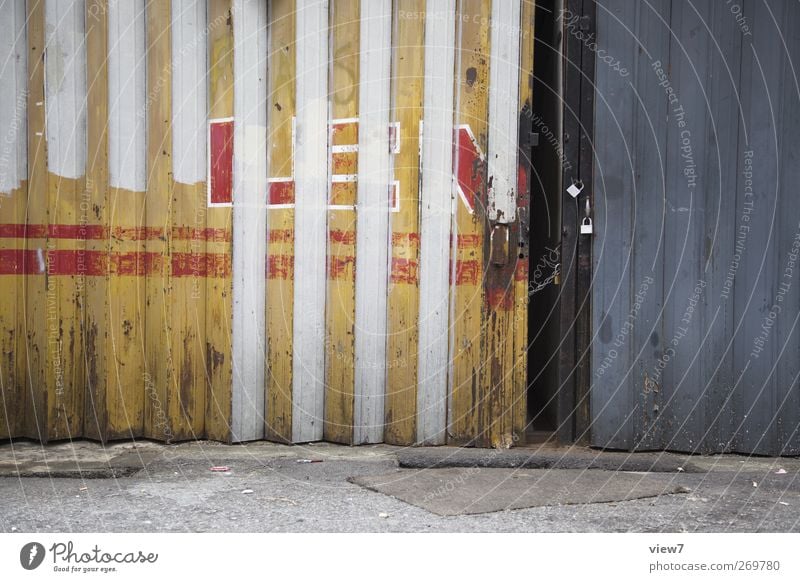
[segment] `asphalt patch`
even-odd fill
[[[44,460],[40,459],[17,462],[6,462],[0,463],[0,478],[24,478],[103,479],[131,477],[143,469],[152,461],[160,455],[156,452],[148,451],[127,452],[116,455],[105,461],[95,460],[88,461],[77,459]]]
[[[534,450],[521,448],[508,450],[446,447],[434,447],[430,448],[409,448],[397,453],[398,465],[403,468],[441,468],[456,467],[548,469],[592,469],[612,471],[659,472],[670,473],[705,473],[705,470],[691,463],[688,458],[668,453],[628,453],[597,451],[580,448],[573,448],[562,450]]]
[[[691,492],[688,488],[675,481],[681,477],[674,476],[598,470],[556,469],[552,470],[530,469],[489,469],[472,467],[418,470],[402,470],[382,475],[352,477],[350,481],[370,490],[381,493],[442,516],[451,516],[488,513],[523,508],[617,502]]]

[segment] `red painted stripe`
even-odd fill
[[[232,239],[230,230],[221,228],[207,228],[185,227],[172,227],[172,240],[187,240],[213,242],[230,242]]]
[[[346,123],[341,123],[331,124],[332,137],[338,137],[338,134],[347,128],[353,128],[357,131],[353,139],[353,143],[358,144],[358,122],[348,122]],[[337,145],[343,145],[337,143]]]
[[[466,200],[469,210],[473,211],[475,207],[475,197],[483,188],[485,173],[485,164],[482,160],[478,144],[472,140],[466,128],[459,128],[457,142],[457,180]]]
[[[230,254],[216,253],[172,253],[172,268],[171,273],[173,277],[196,277],[225,278],[230,276],[232,272],[231,265],[231,258]]]
[[[355,257],[351,256],[331,256],[329,259],[329,264],[328,279],[334,281],[339,280],[354,281],[355,277]]]
[[[480,247],[482,244],[482,234],[461,234],[457,236],[457,245],[459,249],[472,249]]]
[[[515,270],[515,281],[528,281],[529,261],[526,257],[525,259],[518,259]]]
[[[480,262],[477,260],[458,260],[456,263],[456,285],[476,285],[479,283],[482,271]]]
[[[273,205],[278,205],[295,204],[295,183],[287,181],[288,182],[273,182],[268,184],[268,204]]]
[[[99,225],[69,225],[57,224],[49,225],[1,224],[0,229],[0,238],[43,239],[102,240],[109,238],[109,231],[112,238],[119,240],[136,241],[165,239],[164,229],[159,227],[116,227],[110,228]],[[172,227],[171,234],[173,240],[197,240],[211,242],[231,242],[231,233],[228,229],[185,227]]]
[[[100,225],[80,225],[58,224],[46,225],[4,224],[0,226],[0,238],[46,239],[44,238],[63,239],[94,240],[101,240],[107,237],[107,228]]]
[[[6,224],[2,224],[0,227],[0,238],[46,238],[46,230],[42,231],[43,225]]]
[[[125,276],[140,276],[165,274],[165,256],[159,253],[147,252],[111,253],[100,251],[66,250],[49,250],[42,253],[46,273],[51,276],[104,276],[110,274]],[[227,277],[231,274],[230,255],[209,253],[173,253],[170,274],[174,277]],[[44,274],[40,269],[40,263],[37,250],[16,250],[0,250],[0,275],[31,275]]]
[[[294,269],[294,256],[290,255],[272,255],[267,258],[267,278],[273,280],[288,280],[293,279]]]
[[[233,145],[233,121],[211,122],[210,131],[210,145],[209,153],[211,157],[210,168],[211,191],[210,200],[212,204],[232,204],[232,187]]]
[[[526,202],[527,198],[528,190],[528,177],[527,172],[525,168],[522,164],[519,164],[518,169],[518,191],[520,202],[522,203],[521,206],[527,206]]]
[[[354,231],[340,230],[331,230],[329,233],[329,238],[331,243],[339,244],[344,245],[355,245],[356,241],[356,234]]]
[[[392,242],[393,246],[408,246],[418,250],[420,242],[420,237],[419,233],[392,233]]]
[[[415,285],[419,283],[418,272],[418,261],[409,259],[397,258],[392,258],[391,282],[395,284],[408,284]]]
[[[273,230],[268,230],[268,242],[276,244],[283,243],[294,243],[294,233],[293,229],[277,229]]]
[[[509,310],[513,309],[514,303],[514,292],[510,289],[496,288],[498,289],[486,289],[486,302],[489,309],[494,310]]]

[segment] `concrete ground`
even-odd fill
[[[231,446],[202,441],[169,446],[143,441],[106,445],[81,441],[45,446],[29,442],[0,444],[0,531],[7,532],[424,532],[717,532],[800,532],[800,459],[749,458],[736,456],[686,457],[679,455],[606,453],[580,448],[517,449],[510,451],[470,451],[443,447],[424,450],[385,446],[348,447],[326,444],[287,446],[262,442]],[[549,495],[539,503],[574,503],[508,510],[521,502],[508,496],[520,487],[503,487],[511,477],[534,478],[544,470],[559,483],[570,474],[601,470],[610,477],[623,471],[628,481],[639,476],[665,485],[656,496],[630,500],[591,502],[598,478],[572,480],[574,497]],[[482,500],[481,510],[501,509],[487,513],[440,515],[354,483],[371,479],[384,480],[396,473],[407,499],[446,497],[453,483],[460,499],[471,496]],[[411,482],[434,488],[426,495],[408,488]]]

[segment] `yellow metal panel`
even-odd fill
[[[171,16],[170,0],[150,0],[146,7],[147,31],[148,122],[147,183],[145,231],[164,233],[160,236],[146,237],[146,252],[157,259],[157,265],[169,265],[171,261],[171,234],[170,230],[172,209],[171,160],[171,98],[170,83],[171,57],[169,24]],[[145,391],[145,408],[144,433],[147,437],[162,440],[170,440],[175,420],[171,413],[170,397],[175,383],[175,356],[171,333],[173,328],[172,291],[170,271],[162,268],[146,275],[146,346],[144,383]]]
[[[351,444],[353,437],[354,373],[355,266],[356,182],[334,184],[329,190],[329,204],[351,208],[331,209],[328,214],[328,277],[326,319],[326,382],[324,436],[325,440]],[[331,146],[358,145],[358,124],[353,122],[337,124],[336,120],[358,118],[358,93],[360,32],[360,0],[335,0],[331,6],[331,21],[332,49],[330,79]],[[357,154],[331,154],[331,175],[354,175],[358,173]]]
[[[87,125],[88,137],[86,197],[80,206],[92,209],[86,216],[88,228],[101,233],[107,231],[108,221],[106,198],[108,186],[108,81],[107,58],[108,29],[107,0],[87,0],[86,7],[87,88]],[[110,391],[109,361],[108,324],[109,278],[107,272],[86,278],[86,290],[84,342],[87,371],[87,392],[85,416],[85,432],[87,437],[106,441],[109,436],[109,395],[113,401],[115,393]],[[107,236],[89,238],[86,242],[87,253],[107,254],[109,250],[109,241]]]
[[[392,240],[391,269],[388,302],[387,372],[385,441],[390,444],[412,445],[416,438],[416,404],[419,298],[418,266],[419,262],[419,147],[420,123],[423,113],[422,105],[424,80],[424,20],[419,18],[400,18],[399,13],[419,14],[425,10],[425,0],[401,0],[396,4],[393,67],[394,122],[399,123],[399,151],[395,157],[395,179],[398,184],[399,210],[391,216]]]
[[[173,353],[177,384],[176,407],[171,407],[171,414],[177,414],[182,419],[176,430],[175,438],[200,438],[205,430],[206,390],[205,386],[206,304],[206,281],[216,280],[207,262],[210,256],[228,253],[228,237],[223,236],[221,241],[214,240],[213,232],[206,229],[206,213],[207,195],[204,183],[189,185],[173,183],[173,195],[172,250],[182,256],[184,275],[172,279],[173,307]],[[212,242],[206,242],[210,235]]]
[[[109,187],[106,210],[109,229],[108,247],[111,257],[124,257],[133,263],[128,269],[117,268],[111,263],[108,270],[107,299],[108,308],[106,349],[107,353],[106,400],[108,418],[107,435],[109,439],[124,438],[143,435],[144,426],[145,402],[149,397],[146,388],[152,388],[152,379],[145,375],[145,337],[146,293],[145,260],[146,243],[145,236],[145,193]]]
[[[232,253],[231,244],[222,244],[220,276],[208,277],[206,283],[206,324],[205,364],[208,387],[206,406],[206,433],[209,438],[224,441],[230,441],[232,373],[231,356],[232,274],[229,267]],[[231,0],[209,0],[208,24],[209,62],[209,119],[229,118],[233,116],[233,28],[231,16]],[[232,212],[230,207],[215,207],[207,209],[207,228],[228,234],[228,241],[232,230]]]
[[[28,89],[28,199],[25,223],[30,224],[47,224],[47,210],[45,202],[47,198],[47,146],[44,132],[45,124],[44,91],[44,63],[43,50],[45,43],[44,20],[44,0],[35,0],[28,3],[28,66],[29,70]],[[45,371],[47,367],[46,306],[46,278],[41,276],[24,276],[24,288],[26,305],[25,316],[25,335],[26,385],[25,432],[27,437],[48,441],[44,421],[47,417],[45,409],[47,386]],[[24,242],[25,256],[34,256],[42,245],[42,241],[34,241],[26,237]]]
[[[0,255],[3,262],[0,280],[3,290],[3,300],[0,304],[0,390],[2,394],[0,401],[0,439],[12,438],[24,436],[25,384],[24,331],[25,325],[24,316],[25,312],[24,273],[20,260],[24,249],[24,238],[19,236],[24,225],[27,190],[27,181],[23,181],[20,186],[6,196],[0,196],[0,227],[4,232],[0,242]],[[27,136],[19,135],[16,139],[26,139]]]
[[[450,443],[465,444],[476,438],[484,430],[478,410],[485,395],[481,389],[485,355],[482,334],[482,319],[485,307],[482,284],[484,264],[484,230],[486,191],[486,160],[475,159],[473,171],[477,178],[478,189],[474,193],[474,210],[471,214],[463,199],[456,200],[456,227],[454,235],[455,274],[453,283],[454,321],[454,339],[452,348],[453,372],[449,427]],[[489,28],[485,25],[491,13],[491,0],[460,0],[458,8],[457,62],[456,97],[458,106],[456,126],[468,126],[482,152],[487,152],[489,68]]]
[[[26,433],[43,441],[78,437],[82,435],[85,377],[83,362],[81,309],[84,278],[68,267],[71,261],[76,261],[82,242],[50,235],[60,224],[75,225],[77,218],[77,201],[84,189],[85,178],[69,179],[56,176],[48,172],[45,126],[44,65],[42,49],[45,43],[43,2],[31,2],[28,6],[29,38],[29,117],[28,121],[29,159],[29,184],[26,223],[37,228],[35,235],[26,235],[27,265],[33,276],[26,277],[26,298],[28,305],[26,323],[28,366],[28,405],[26,417]]]
[[[266,439],[289,443],[292,436],[292,353],[293,319],[294,211],[290,203],[284,200],[283,208],[269,208],[268,213],[267,277],[266,294],[267,358]],[[295,81],[295,0],[277,0],[271,3],[270,23],[271,31],[268,68],[270,78],[268,160],[270,178],[283,180],[270,184],[275,190],[274,204],[278,204],[278,189],[283,189],[293,201],[294,151]]]
[[[48,440],[70,439],[82,436],[83,414],[85,390],[85,370],[83,364],[82,316],[83,289],[85,282],[85,274],[81,272],[80,256],[85,250],[85,241],[53,237],[48,239],[45,249],[46,275],[45,304],[47,365],[45,370],[47,390],[47,426]],[[48,172],[48,215],[51,225],[76,225],[78,217],[78,198],[84,193],[85,178],[73,179],[60,177]],[[76,271],[62,271],[60,261],[71,252],[76,252]]]

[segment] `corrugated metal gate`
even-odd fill
[[[520,152],[529,133],[533,48],[533,1],[494,0],[6,0],[0,9],[0,131],[4,132],[0,208],[0,335],[2,395],[0,438],[26,436],[44,441],[85,436],[102,440],[143,436],[161,440],[193,439],[421,443],[513,444],[524,430],[527,299],[527,209],[529,162]]]
[[[800,4],[789,0],[732,2],[664,0],[645,3],[616,0],[598,1],[596,121],[596,235],[594,252],[591,418],[591,442],[598,446],[628,449],[671,449],[703,452],[722,451],[791,455],[800,453],[800,336],[798,329],[800,286],[796,280],[800,247],[800,215],[793,191],[800,178],[797,156],[800,131],[800,89],[794,64],[800,57]]]

